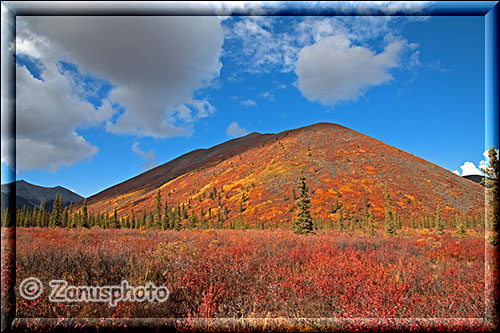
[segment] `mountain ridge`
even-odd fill
[[[304,170],[311,192],[314,216],[335,219],[339,213],[329,213],[330,207],[338,201],[347,209],[359,212],[365,195],[372,206],[376,217],[383,215],[385,185],[390,190],[396,212],[408,218],[420,212],[430,212],[441,206],[443,214],[464,213],[480,206],[485,194],[482,187],[424,159],[338,124],[318,123],[273,134],[252,133],[246,136],[230,140],[210,148],[194,150],[157,167],[98,193],[88,199],[89,209],[98,212],[111,212],[116,207],[120,216],[129,216],[132,210],[137,213],[154,210],[154,197],[159,189],[161,196],[175,205],[184,203],[197,214],[206,213],[208,209],[215,214],[222,210],[227,210],[229,220],[239,217],[250,220],[271,222],[275,218],[281,223],[289,222],[293,217],[293,200],[290,200],[300,171]],[[205,198],[213,188],[225,194],[216,202]],[[242,196],[249,196],[243,203]]]
[[[62,196],[63,206],[67,206],[71,203],[75,204],[83,200],[83,197],[72,191],[61,186],[47,187],[32,184],[24,180],[15,181],[16,195],[16,207],[21,208],[25,205],[30,211],[35,207],[39,208],[39,206],[45,202],[47,203],[47,208],[49,212],[52,210],[52,205],[58,193]],[[6,208],[8,187],[13,183],[8,184],[2,184],[1,188],[2,202],[2,208]]]

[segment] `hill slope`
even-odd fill
[[[90,210],[94,212],[111,212],[117,206],[119,216],[129,216],[133,210],[137,214],[155,209],[155,197],[159,188],[163,200],[167,200],[170,207],[184,203],[189,213],[193,210],[198,217],[203,210],[206,215],[210,207],[212,215],[217,217],[218,211],[228,210],[228,219],[225,223],[240,217],[253,223],[289,223],[294,217],[293,193],[299,174],[303,170],[311,191],[312,212],[315,217],[336,219],[337,215],[331,213],[331,207],[337,201],[350,211],[361,213],[365,196],[370,203],[376,216],[382,217],[384,208],[384,190],[386,185],[390,192],[394,207],[399,214],[407,217],[413,214],[420,216],[424,212],[434,210],[439,205],[445,216],[455,212],[465,213],[484,205],[484,188],[436,165],[364,135],[339,125],[327,123],[313,125],[276,134],[264,134],[253,133],[208,149],[196,150],[92,196],[88,200]],[[210,198],[210,193],[216,188],[217,196]]]
[[[15,182],[16,190],[16,207],[21,208],[24,206],[31,210],[35,207],[39,207],[43,202],[47,202],[48,211],[52,211],[52,206],[57,194],[62,195],[63,206],[67,206],[71,203],[77,203],[81,201],[83,197],[61,186],[51,187],[44,187],[32,184],[23,180],[20,180]],[[6,208],[4,206],[7,200],[5,199],[7,195],[7,186],[3,184],[1,193],[2,197],[2,208]]]

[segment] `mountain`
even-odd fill
[[[472,181],[479,184],[484,180],[485,176],[479,175],[468,175],[464,176],[461,176],[464,178]]]
[[[167,201],[170,208],[184,204],[190,214],[193,209],[198,218],[202,210],[206,214],[210,208],[213,217],[228,208],[228,223],[240,217],[252,223],[289,223],[294,217],[295,204],[292,197],[301,170],[303,170],[311,194],[312,212],[315,217],[336,219],[337,215],[330,212],[336,201],[349,211],[362,214],[364,197],[368,200],[376,217],[383,217],[385,186],[389,190],[395,210],[403,217],[433,212],[439,204],[443,216],[448,216],[453,212],[467,213],[480,208],[484,203],[484,188],[436,165],[365,135],[336,124],[321,123],[275,134],[253,133],[241,138],[234,139],[208,149],[198,149],[116,185],[88,198],[89,210],[95,213],[112,212],[116,206],[119,217],[155,210],[155,195],[160,190],[162,201]],[[211,199],[214,188],[218,195]]]
[[[52,206],[57,194],[62,195],[63,206],[67,206],[71,203],[77,203],[84,199],[83,197],[61,186],[51,187],[45,187],[34,185],[23,180],[15,181],[16,195],[16,207],[21,208],[24,206],[31,210],[35,207],[39,207],[44,201],[47,202],[47,207],[48,211],[52,211]],[[1,194],[2,208],[5,208],[7,200],[6,201],[8,184],[1,186]]]

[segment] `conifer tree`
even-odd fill
[[[169,209],[167,200],[165,200],[163,217],[162,222],[162,228],[163,230],[170,229],[171,222],[170,221],[170,209]]]
[[[57,194],[54,202],[52,211],[50,215],[50,226],[53,227],[61,227],[63,226],[62,221],[62,211],[63,207],[62,199],[61,195]]]
[[[66,208],[63,210],[62,221],[62,226],[65,227],[69,227],[69,215],[68,208]]]
[[[458,222],[456,229],[456,232],[457,236],[462,237],[464,237],[466,234],[466,229],[464,223],[462,219],[461,218]]]
[[[486,176],[483,182],[488,189],[488,200],[491,207],[491,212],[486,220],[488,220],[487,227],[492,229],[492,235],[489,239],[490,243],[496,246],[498,245],[498,238],[497,229],[500,216],[499,201],[499,185],[500,167],[500,163],[498,154],[498,150],[492,146],[488,151],[489,162],[487,167],[483,168],[483,172],[484,172]]]
[[[313,232],[313,223],[311,215],[310,210],[311,205],[308,192],[309,191],[303,171],[301,172],[297,186],[298,194],[298,199],[295,201],[299,209],[297,213],[296,218],[293,222],[293,228],[296,234],[307,234]]]
[[[200,226],[203,228],[207,228],[207,224],[204,211],[203,212],[203,207],[201,208],[200,221]]]
[[[148,215],[146,222],[146,228],[150,229],[153,228],[154,228],[155,219],[152,210]]]
[[[363,227],[367,227],[368,225],[369,212],[370,204],[369,204],[366,196],[365,194],[363,198],[364,214],[364,218],[365,222]]]
[[[411,218],[411,228],[416,229],[417,227],[416,221],[414,216],[412,213]]]
[[[110,227],[110,223],[109,214],[107,211],[103,216],[103,224],[102,222],[103,228],[108,228]]]
[[[440,234],[440,236],[444,234],[444,224],[443,219],[441,215],[440,208],[440,206],[438,206],[436,211],[435,220],[436,231],[439,236]]]
[[[139,228],[142,228],[146,226],[147,212],[148,211],[144,211],[141,219],[139,223]]]
[[[155,226],[158,227],[162,224],[162,211],[161,194],[160,189],[158,189],[156,197],[156,211],[155,222]]]
[[[110,228],[120,228],[118,217],[117,210],[116,206],[114,209],[114,213],[111,221]]]
[[[388,189],[386,185],[385,190],[385,208],[384,215],[385,229],[388,234],[393,235],[393,236],[397,234],[396,229],[393,212],[392,204],[392,200]]]
[[[222,219],[221,212],[222,211],[218,210],[217,219],[217,223],[216,227],[219,228],[223,227],[222,226]]]
[[[401,229],[402,227],[401,217],[396,211],[395,214],[395,226],[397,229]]]
[[[185,209],[185,205],[183,202],[182,207],[181,213],[182,219],[186,219],[188,218],[188,214],[186,208]]]
[[[188,219],[188,223],[187,227],[190,229],[193,229],[197,227],[198,221],[195,214],[194,209],[192,209],[192,211]]]
[[[48,227],[49,217],[47,210],[47,203],[48,202],[44,201],[41,207],[40,212],[40,226],[44,227]]]
[[[345,229],[344,222],[344,218],[345,210],[346,209],[342,208],[339,213],[337,228],[339,233],[342,233]]]
[[[81,226],[84,228],[89,228],[88,214],[87,203],[86,197],[83,201],[82,213],[82,217]]]
[[[35,205],[32,210],[29,216],[29,218],[28,222],[26,226],[29,227],[35,227],[36,225],[37,208]]]
[[[137,229],[136,221],[135,216],[135,214],[133,210],[131,212],[131,217],[130,228],[133,229]]]
[[[371,208],[370,207],[368,211],[367,222],[367,226],[368,232],[370,236],[373,236],[375,232],[374,233],[374,228],[373,213]]]

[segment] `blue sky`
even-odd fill
[[[337,123],[409,152],[451,171],[471,173],[478,168],[485,149],[484,82],[484,16],[444,17],[213,17],[139,17],[133,18],[17,17],[17,178],[44,186],[64,186],[84,196],[89,196],[194,149],[206,148],[250,132],[274,133],[319,122]],[[2,183],[7,182],[8,160],[2,152]]]

